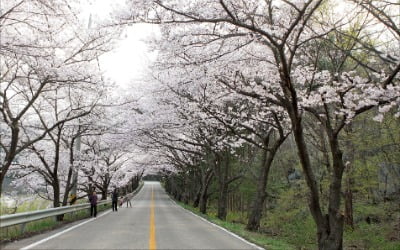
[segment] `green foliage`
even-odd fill
[[[192,207],[179,202],[178,204],[185,208],[202,217],[220,226],[225,228],[230,231],[254,243],[267,249],[276,250],[287,250],[296,249],[294,246],[287,243],[283,240],[278,239],[270,237],[266,237],[264,234],[257,232],[251,232],[246,230],[244,224],[231,222],[231,219],[235,219],[239,214],[234,215],[230,215],[226,221],[223,221],[217,218],[215,211],[208,214],[209,215],[204,215],[200,213]]]
[[[275,208],[267,211],[261,223],[262,227],[261,230],[268,234],[273,235],[284,240],[289,243],[292,244],[301,249],[305,248],[308,249],[317,247],[315,238],[316,233],[315,224],[311,217],[307,207],[304,206],[306,199],[304,193],[301,189],[305,186],[299,184],[297,188],[286,188],[280,195]]]
[[[366,222],[362,222],[357,225],[356,230],[347,229],[344,235],[344,244],[350,248],[364,249],[368,249],[395,250],[400,250],[400,240],[392,241],[388,239],[388,235],[395,233],[393,230],[393,223],[384,223],[374,224],[376,223],[368,224]]]
[[[4,196],[2,198],[1,196],[0,209],[0,214],[3,215],[14,213],[18,213],[32,211],[49,208],[48,207],[52,204],[50,201],[37,197],[31,200],[28,200],[19,204],[14,204],[17,202],[15,201],[13,202],[9,205],[8,206]],[[19,197],[19,199],[24,199],[24,197]]]
[[[245,217],[244,213],[233,211],[229,213],[228,212],[227,219],[225,220],[235,223],[246,224],[247,220],[246,222],[246,215]]]
[[[50,204],[51,206],[51,201],[49,201],[39,198],[37,198],[30,202],[24,202],[22,205],[18,206],[17,213],[32,211],[43,209],[45,209],[49,207]]]
[[[356,194],[356,200],[366,200],[370,202],[379,202],[383,200],[382,194],[389,188],[394,189],[399,188],[398,177],[398,173],[387,173],[386,180],[384,174],[388,171],[388,167],[400,168],[400,120],[393,117],[393,114],[386,115],[382,123],[375,122],[371,119],[377,112],[373,110],[360,116],[354,124],[354,131],[351,137],[356,149],[355,151],[354,174],[355,184],[353,188]]]

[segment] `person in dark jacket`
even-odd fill
[[[117,207],[118,199],[118,194],[117,189],[114,189],[114,190],[112,194],[112,210],[114,211],[118,211]]]
[[[89,196],[89,200],[91,205],[90,214],[91,216],[96,217],[97,215],[97,200],[98,198],[96,192],[94,191],[92,195]]]

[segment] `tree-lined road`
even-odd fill
[[[30,249],[257,249],[256,245],[252,245],[197,217],[175,204],[167,195],[158,182],[146,182],[142,189],[132,201],[132,208],[126,208],[126,203],[116,212],[107,211],[99,214],[97,218],[79,222],[57,231],[37,236],[4,246],[6,249],[17,249],[21,248]]]

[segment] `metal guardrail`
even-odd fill
[[[0,216],[0,228],[2,228],[14,225],[22,224],[41,219],[45,218],[64,214],[74,212],[85,209],[90,208],[90,203],[84,203],[86,204],[81,204],[69,206],[34,211],[30,212],[26,212],[8,215]],[[109,200],[102,200],[104,201],[99,201],[97,205],[104,205],[109,204],[113,201]]]
[[[23,224],[34,221],[50,217],[64,214],[74,212],[81,210],[90,208],[90,203],[86,203],[84,204],[80,204],[76,205],[53,208],[28,212],[19,213],[15,214],[0,216],[0,228],[21,224]],[[109,200],[100,200],[97,205],[104,205],[109,204],[113,201]],[[139,192],[143,185],[142,181],[138,187],[132,194],[135,195]]]

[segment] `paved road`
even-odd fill
[[[143,188],[132,201],[132,208],[126,208],[125,204],[116,212],[107,211],[99,214],[97,218],[80,221],[68,226],[46,234],[36,236],[6,245],[3,249],[103,249],[232,249],[257,249],[257,247],[246,242],[183,209],[171,201],[158,182],[145,182]]]

